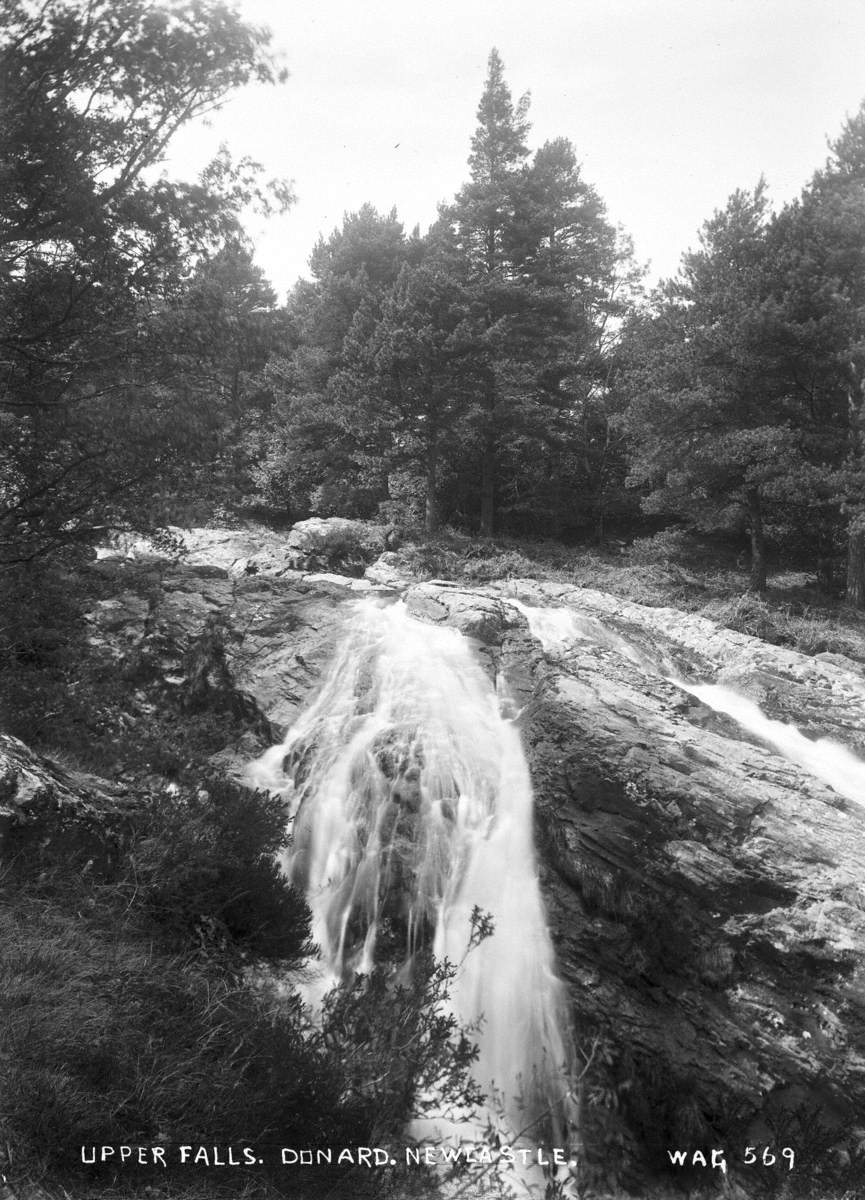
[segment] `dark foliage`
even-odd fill
[[[127,872],[122,885],[162,928],[166,937],[183,945],[194,933],[207,941],[224,944],[226,940],[258,958],[293,961],[309,951],[309,916],[302,898],[286,882],[277,863],[278,851],[286,845],[287,829],[285,805],[276,798],[255,794],[219,778],[205,778],[199,791],[155,798],[135,820],[134,842],[129,852]]]
[[[51,0],[42,6],[16,2],[5,7],[0,32],[4,117],[0,145],[0,346],[2,350],[0,562],[22,563],[92,539],[105,524],[159,525],[177,494],[186,494],[202,463],[212,461],[220,430],[233,419],[241,373],[251,365],[249,336],[221,337],[207,372],[187,349],[177,353],[178,337],[207,307],[206,277],[221,279],[231,248],[241,242],[240,209],[256,201],[266,209],[291,200],[287,186],[259,187],[256,165],[220,154],[195,183],[150,182],[173,134],[183,125],[217,109],[232,91],[250,81],[275,82],[280,76],[268,52],[268,33],[245,24],[230,7],[215,0],[192,4],[143,5],[134,0],[99,0],[86,4]],[[250,317],[251,302],[244,315],[250,334],[263,323]],[[235,267],[251,271],[235,256]]]

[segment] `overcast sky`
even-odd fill
[[[171,171],[185,174],[203,164],[224,139],[236,155],[251,154],[273,174],[293,178],[298,201],[286,217],[250,223],[259,262],[282,295],[306,269],[314,240],[367,200],[385,212],[395,205],[407,231],[419,223],[423,232],[435,220],[437,202],[450,199],[467,177],[466,163],[490,47],[498,47],[514,98],[531,91],[532,149],[557,135],[573,141],[586,179],[598,189],[612,219],[632,235],[639,261],[651,261],[650,279],[675,273],[681,253],[695,242],[698,228],[736,187],[752,187],[764,173],[775,205],[793,197],[827,155],[827,142],[865,98],[865,0],[511,0],[248,0],[239,1],[246,18],[269,26],[291,76],[280,88],[252,89],[233,100],[207,128],[184,131],[173,157]]]

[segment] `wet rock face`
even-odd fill
[[[488,649],[500,646],[504,630],[511,626],[523,623],[510,604],[495,596],[486,595],[476,590],[453,585],[426,583],[410,587],[404,596],[409,615],[434,624],[444,623],[455,627],[464,635]]]
[[[865,759],[865,679],[860,665],[837,654],[823,654],[813,657],[718,626],[708,619],[671,608],[649,608],[596,590],[522,580],[493,589],[528,603],[570,607],[611,634],[624,637],[645,659],[643,673],[689,677],[695,681],[719,683],[755,700],[768,715],[795,725],[810,735],[833,738]]]
[[[451,624],[468,636],[521,729],[533,776],[541,877],[562,973],[569,987],[578,1039],[585,1049],[599,1032],[610,1050],[589,1081],[616,1102],[587,1107],[584,1121],[601,1154],[610,1137],[626,1147],[640,1178],[662,1165],[667,1147],[768,1143],[772,1123],[792,1145],[809,1141],[800,1113],[832,1114],[838,1124],[865,1101],[865,811],[669,681],[671,676],[723,683],[753,697],[765,710],[818,736],[830,736],[865,755],[865,681],[841,661],[805,657],[673,610],[648,609],[592,590],[523,582],[475,588],[426,582],[403,590],[408,611],[420,621]],[[90,613],[91,638],[115,655],[119,670],[146,670],[202,704],[248,704],[247,740],[223,756],[237,770],[289,726],[317,686],[351,612],[351,599],[377,586],[392,596],[401,578],[387,554],[359,580],[294,570],[286,539],[268,541],[224,531],[195,531],[185,565],[107,564],[117,590]],[[544,651],[513,599],[532,605],[566,606],[579,613],[581,636]],[[7,776],[0,760],[0,806],[9,807]]]
[[[854,675],[837,667],[676,614],[676,620],[593,593],[582,606],[580,592],[566,597],[587,616],[604,614],[607,628],[637,632],[637,646],[646,652],[646,666],[614,648],[579,641],[549,653],[519,630],[504,633],[501,668],[520,677],[525,704],[522,725],[535,786],[538,842],[561,967],[571,989],[578,1032],[604,1031],[615,1048],[609,1076],[628,1085],[619,1108],[650,1169],[689,1125],[691,1146],[764,1131],[770,1120],[804,1143],[814,1132],[801,1123],[807,1108],[829,1124],[865,1104],[865,807],[858,806],[679,689],[652,666],[663,658],[721,681],[772,680],[776,711],[819,733],[860,745],[863,687]]]
[[[117,815],[123,811],[126,790],[80,770],[73,770],[33,752],[20,739],[0,733],[0,860],[26,847],[37,846],[47,849],[49,841],[55,853],[58,848],[69,854],[84,850],[91,859],[106,851],[100,837],[100,829],[107,815]]]
[[[509,685],[532,769],[542,879],[560,964],[572,998],[577,1035],[586,1049],[599,1032],[611,1050],[594,1081],[617,1096],[615,1112],[589,1110],[583,1116],[601,1146],[611,1130],[624,1140],[638,1178],[663,1167],[667,1148],[771,1140],[770,1126],[803,1145],[822,1122],[843,1128],[865,1101],[865,810],[672,683],[667,675],[724,683],[756,698],[772,714],[858,748],[865,730],[865,686],[854,670],[766,644],[685,614],[642,608],[596,592],[522,584],[475,591],[426,583],[407,592],[407,606],[419,619],[451,623],[477,638],[480,654]],[[574,607],[581,636],[545,651],[509,601],[514,591],[528,603]]]
[[[91,644],[114,657],[118,672],[168,690],[187,708],[207,709],[240,720],[248,731],[241,747],[228,748],[220,761],[235,770],[281,735],[294,718],[327,664],[346,615],[346,603],[353,595],[350,579],[335,583],[287,570],[278,558],[252,573],[231,574],[223,567],[195,562],[161,566],[157,572],[135,563],[104,562],[98,566],[116,582],[117,592],[111,599],[98,602],[87,616]],[[237,561],[234,542],[222,558]]]

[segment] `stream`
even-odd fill
[[[523,1134],[536,1146],[553,1136],[562,1147],[568,1121],[568,1078],[575,1058],[565,990],[559,979],[538,880],[533,838],[533,798],[529,772],[506,686],[495,687],[478,662],[468,641],[455,628],[431,626],[409,617],[403,603],[365,599],[353,604],[347,630],[318,693],[284,738],[250,767],[250,781],[289,798],[294,838],[283,864],[288,877],[305,892],[313,914],[313,937],[320,951],[317,979],[306,990],[306,1000],[315,1008],[328,989],[372,968],[386,939],[391,959],[396,938],[402,969],[408,970],[419,947],[431,943],[436,958],[460,965],[448,998],[454,1014],[479,1047],[473,1076],[487,1096],[486,1108],[455,1122],[447,1115],[410,1126],[410,1135],[426,1140],[449,1137],[479,1142],[489,1122],[511,1143]],[[478,917],[492,924],[491,936],[476,938]]]

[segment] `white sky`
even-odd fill
[[[416,223],[425,231],[436,215],[437,201],[450,199],[468,176],[467,158],[490,47],[498,46],[514,98],[531,91],[532,148],[557,135],[572,139],[586,179],[598,189],[613,219],[632,235],[639,261],[651,260],[650,280],[676,272],[681,253],[695,242],[698,228],[736,187],[752,187],[764,173],[775,205],[792,198],[827,156],[827,142],[865,98],[865,0],[506,0],[239,0],[244,17],[270,27],[291,75],[286,85],[239,94],[205,129],[187,130],[178,141],[170,170],[181,175],[199,169],[224,139],[235,155],[249,154],[264,164],[269,174],[292,177],[299,201],[284,218],[250,221],[258,260],[281,295],[306,271],[314,240],[368,200],[385,212],[395,205],[408,233]]]

